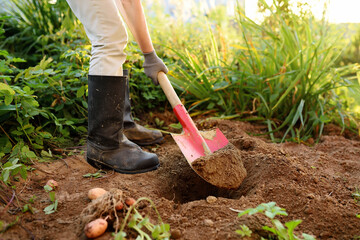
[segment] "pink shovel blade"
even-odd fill
[[[200,157],[209,154],[209,149],[211,153],[227,145],[228,141],[221,131],[219,129],[208,131],[199,132],[194,123],[186,110],[182,104],[180,104],[174,107],[174,112],[181,124],[183,128],[183,134],[172,134],[172,136],[184,155],[187,160],[190,164],[195,160]]]
[[[187,160],[190,164],[198,158],[204,156],[205,156],[205,151],[204,147],[202,143],[198,141],[194,141],[194,137],[184,131],[184,134],[171,134],[173,138],[181,150],[183,154]],[[210,131],[200,132],[203,137],[211,152],[214,152],[224,147],[228,144],[228,141],[221,131],[218,129]],[[207,139],[208,136],[211,136],[211,138]]]

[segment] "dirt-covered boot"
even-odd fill
[[[145,146],[154,144],[159,143],[164,139],[162,134],[160,131],[156,130],[151,130],[144,127],[134,122],[134,121],[131,114],[131,107],[129,89],[129,84],[128,71],[124,69],[123,73],[124,77],[126,77],[125,103],[124,120],[124,133],[129,140],[141,146]]]
[[[105,167],[113,169],[118,172],[131,174],[136,173],[142,173],[156,169],[159,165],[159,161],[156,154],[145,152],[137,145],[127,139],[123,132],[125,97],[126,77],[112,76],[91,76],[90,74],[88,84],[88,132],[87,159],[88,163],[97,168],[101,168]]]

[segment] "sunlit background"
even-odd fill
[[[324,10],[324,6],[327,5],[326,18],[332,23],[360,23],[360,17],[359,11],[360,7],[360,1],[354,0],[300,0],[296,1],[293,1],[294,8],[296,8],[296,2],[304,3],[308,4],[315,16],[321,18]],[[194,0],[163,0],[166,11],[170,12],[175,9],[179,9],[174,7],[181,5],[182,9],[182,18],[190,18],[191,14],[191,9],[196,5],[200,7],[204,13],[208,12],[212,8],[218,5],[225,5],[227,9],[227,14],[231,15],[234,14],[236,3],[239,2],[245,10],[247,16],[255,20],[261,20],[261,16],[258,12],[258,0]],[[272,4],[272,0],[265,0],[268,4]],[[155,0],[147,1],[145,2],[150,3]]]
[[[311,8],[313,13],[316,17],[321,18],[323,13],[325,4],[327,5],[326,18],[332,23],[360,23],[360,16],[359,12],[360,6],[360,1],[352,0],[299,0],[295,2],[307,3]],[[258,0],[245,0],[245,8],[247,16],[251,18],[259,18],[259,14],[257,13],[257,9]],[[266,0],[267,4],[272,4],[272,0]]]
[[[200,9],[206,13],[211,9],[218,5],[225,5],[227,9],[227,14],[231,15],[234,14],[236,3],[239,2],[245,10],[247,16],[255,20],[261,20],[261,16],[258,12],[258,0],[188,0],[160,0],[163,2],[165,10],[170,13],[177,8],[173,7],[182,5],[182,18],[190,18],[191,14],[191,10],[195,5],[200,6]],[[311,6],[312,12],[319,18],[321,19],[325,4],[327,5],[327,12],[326,16],[330,23],[360,23],[360,16],[359,12],[360,8],[360,0],[299,0],[294,2],[306,3]],[[4,9],[8,0],[0,0],[0,11]],[[147,0],[146,3],[151,3],[159,0]],[[272,0],[265,0],[268,4],[272,4]]]

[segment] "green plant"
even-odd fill
[[[45,184],[44,189],[48,194],[49,192],[49,198],[51,202],[51,204],[44,208],[44,210],[45,214],[49,214],[53,213],[57,211],[58,204],[58,200],[56,199],[56,195],[53,187],[49,186],[50,185],[46,185]]]
[[[33,205],[36,198],[37,198],[36,195],[34,195],[28,200],[28,204],[27,202],[22,208],[22,211],[23,213],[27,212],[31,212],[33,214],[38,211],[37,210],[37,209],[32,206],[32,203]]]
[[[53,47],[57,40],[63,43],[70,34],[66,31],[72,31],[77,24],[76,18],[72,13],[68,5],[65,0],[51,1],[47,0],[43,1],[35,0],[14,0],[9,3],[5,9],[6,10],[4,14],[9,17],[4,24],[4,27],[6,31],[6,38],[0,46],[1,47],[5,47],[15,54],[27,59],[29,63],[35,63],[39,60],[46,54],[52,53],[57,50]]]
[[[334,122],[353,130],[357,127],[356,123],[357,119],[347,108],[348,100],[338,93],[337,89],[347,89],[354,86],[354,82],[347,76],[356,74],[360,69],[358,64],[349,65],[336,68],[334,64],[341,54],[337,35],[330,31],[326,21],[317,21],[310,14],[303,18],[290,11],[284,16],[278,6],[275,6],[275,11],[262,0],[263,5],[270,13],[272,24],[258,24],[245,16],[239,8],[236,18],[238,33],[237,38],[226,41],[221,41],[221,33],[209,24],[206,37],[211,44],[201,44],[202,54],[187,48],[170,48],[179,58],[175,71],[170,72],[175,87],[185,93],[190,112],[196,108],[201,113],[209,113],[240,118],[244,120],[260,120],[268,126],[268,131],[273,141],[283,141],[287,139],[299,142],[306,140],[311,137],[321,137],[325,123]],[[357,88],[353,88],[358,96],[360,92]]]
[[[360,24],[356,23],[349,23],[345,24],[346,23],[338,25],[333,26],[335,29],[340,28],[346,33],[343,35],[347,36],[347,37],[343,39],[343,42],[346,47],[337,63],[338,65],[342,66],[354,63],[359,63],[360,61]]]
[[[357,187],[354,193],[352,193],[352,196],[356,203],[360,202],[360,191]]]
[[[88,50],[85,48],[78,48],[74,50],[65,51],[59,59],[63,60],[59,63],[50,58],[43,58],[38,65],[22,70],[18,69],[14,64],[23,61],[13,57],[6,51],[0,51],[0,74],[4,82],[0,84],[0,121],[1,125],[0,132],[0,156],[3,161],[11,161],[16,158],[19,159],[19,164],[23,163],[30,164],[32,160],[54,158],[50,148],[65,144],[76,135],[80,135],[87,132],[86,127],[82,124],[86,121],[87,113],[87,107],[86,96],[87,87],[85,75],[87,71],[88,61]]]
[[[156,208],[153,202],[149,198],[142,197],[137,200],[130,208],[127,212],[119,232],[115,234],[115,240],[121,240],[125,239],[126,235],[124,231],[126,225],[131,229],[132,229],[138,233],[137,239],[141,240],[145,239],[149,240],[153,239],[157,239],[170,240],[170,225],[163,223],[159,213]],[[159,224],[155,224],[151,223],[149,217],[143,217],[136,209],[136,207],[140,201],[148,201],[151,205],[151,206],[155,211],[158,217]],[[150,235],[146,232],[150,231]]]
[[[241,225],[240,228],[242,228],[235,231],[235,232],[241,236],[242,237],[246,237],[244,236],[251,237],[252,231],[245,225]]]
[[[18,164],[19,159],[12,159],[1,166],[1,179],[5,184],[9,184],[10,180],[9,177],[11,176],[15,176],[16,174],[20,174],[20,176],[24,179],[28,178],[27,177],[27,167],[23,164]]]
[[[279,215],[283,216],[287,216],[285,209],[278,207],[275,202],[271,202],[267,203],[263,203],[259,205],[255,208],[249,208],[243,211],[239,211],[238,217],[244,216],[246,214],[250,216],[254,214],[259,213],[263,214],[271,220],[272,226],[263,226],[263,229],[273,234],[280,240],[295,240],[302,239],[297,236],[294,233],[295,228],[303,221],[301,220],[295,220],[287,222],[284,225],[277,219],[274,218]],[[313,236],[303,233],[302,236],[304,240],[312,240],[316,239]]]
[[[20,218],[19,217],[18,215],[15,220],[13,222],[6,224],[6,222],[2,221],[0,221],[0,233],[4,233],[5,232],[13,226],[18,223]]]
[[[93,178],[97,179],[95,178],[101,178],[105,176],[101,174],[105,174],[104,173],[106,174],[106,172],[102,170],[100,170],[95,173],[88,173],[82,176],[85,178]]]

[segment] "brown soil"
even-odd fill
[[[101,187],[107,190],[114,188],[121,189],[126,195],[136,198],[147,196],[154,201],[164,222],[169,223],[174,237],[182,239],[241,239],[235,232],[244,223],[254,232],[250,239],[258,239],[269,236],[261,227],[270,223],[263,215],[243,216],[239,218],[235,210],[242,210],[272,201],[286,210],[289,216],[278,218],[283,222],[301,218],[302,222],[296,229],[296,234],[305,233],[311,234],[320,239],[353,239],[360,235],[360,219],[355,216],[360,213],[360,204],[356,202],[352,195],[360,188],[360,139],[350,139],[332,133],[337,131],[326,130],[332,135],[323,136],[319,143],[314,146],[293,143],[273,144],[262,138],[250,136],[246,133],[260,133],[261,128],[245,123],[233,121],[219,121],[217,122],[207,122],[201,127],[206,129],[217,126],[237,149],[248,174],[237,190],[226,190],[218,188],[206,182],[193,171],[170,136],[166,136],[165,143],[147,148],[147,150],[157,153],[161,162],[161,167],[156,171],[135,175],[125,175],[108,171],[103,178],[94,179],[82,177],[85,174],[97,171],[85,162],[83,151],[65,159],[47,163],[36,163],[33,167],[37,169],[30,173],[27,180],[18,182],[14,192],[18,200],[13,202],[5,212],[5,205],[0,205],[0,220],[10,223],[19,217],[19,221],[4,233],[0,234],[0,239],[79,239],[76,230],[81,212],[90,202],[87,197],[88,190],[94,187]],[[48,194],[44,191],[43,187],[49,179],[54,179],[60,184],[56,194],[59,203],[57,212],[47,215],[42,210],[50,204]],[[39,210],[35,214],[18,212],[16,206],[22,206],[35,194],[36,198],[32,206]],[[111,233],[110,232],[98,239],[111,239]],[[156,221],[156,215],[148,211],[150,218]],[[9,198],[14,193],[9,188]],[[141,211],[145,211],[149,207],[143,206]],[[208,196],[215,196],[211,202]],[[128,233],[130,237],[135,235]]]
[[[239,187],[246,176],[246,170],[241,159],[241,155],[238,149],[232,144],[228,143],[226,146],[218,150],[213,153],[199,158],[192,162],[192,166],[195,171],[205,180],[210,183],[220,188],[231,189],[235,189],[239,188]]]

